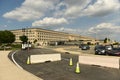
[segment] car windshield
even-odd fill
[[[120,48],[114,48],[111,50],[120,50]]]
[[[81,44],[81,46],[89,46],[86,44]]]
[[[106,49],[105,48],[104,46],[96,46],[96,48],[102,49]]]
[[[112,46],[106,46],[108,48]]]

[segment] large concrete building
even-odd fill
[[[23,35],[29,36],[28,37],[28,41],[32,43],[34,43],[35,39],[36,41],[36,43],[40,45],[47,45],[53,42],[68,41],[77,41],[81,40],[92,41],[92,42],[96,40],[94,38],[90,38],[79,35],[66,33],[62,32],[55,31],[42,29],[40,28],[25,28],[27,29],[23,29],[11,30],[12,33],[15,34],[16,38],[16,41],[14,42],[19,43],[22,41],[18,38]]]

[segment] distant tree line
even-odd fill
[[[3,31],[0,31],[0,44],[10,44],[14,42],[15,40],[15,35],[11,32],[7,30]],[[22,42],[25,43],[28,41],[28,37],[24,35],[23,35],[19,37]]]

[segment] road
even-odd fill
[[[94,66],[88,65],[80,64],[80,72],[81,70],[80,74],[75,73],[76,64],[78,60],[78,56],[77,54],[73,55],[75,54],[68,54],[67,52],[67,54],[63,52],[58,52],[48,49],[40,48],[42,49],[32,49],[28,51],[26,50],[18,51],[15,55],[15,57],[14,55],[16,61],[26,70],[39,77],[40,77],[45,80],[120,80],[120,70],[111,68],[102,67],[98,66]],[[29,55],[38,54],[45,54],[47,53],[51,54],[52,53],[61,53],[62,57],[62,60],[60,61],[50,62],[34,64],[28,65],[26,64],[27,58]],[[69,58],[72,58],[73,60],[73,66],[69,66]]]

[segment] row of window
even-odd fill
[[[37,37],[39,38],[63,38],[67,39],[69,37],[65,36],[60,36],[54,35],[56,36],[52,35],[38,35]],[[36,37],[35,35],[29,35],[31,34],[27,35],[29,37]],[[22,36],[19,34],[17,35],[15,36],[17,37]]]
[[[28,32],[24,31],[26,32],[21,32],[19,31],[13,32],[16,36],[16,40],[19,40],[19,36],[23,35],[24,34],[28,36],[29,40],[34,41],[36,39],[45,41],[43,40],[52,40],[50,41],[59,40],[68,40],[69,39],[69,35],[68,34],[58,33],[54,32],[56,33],[52,32],[44,32],[40,31],[42,32],[38,31],[40,32],[30,31],[28,29]],[[78,38],[77,36],[76,38]]]

